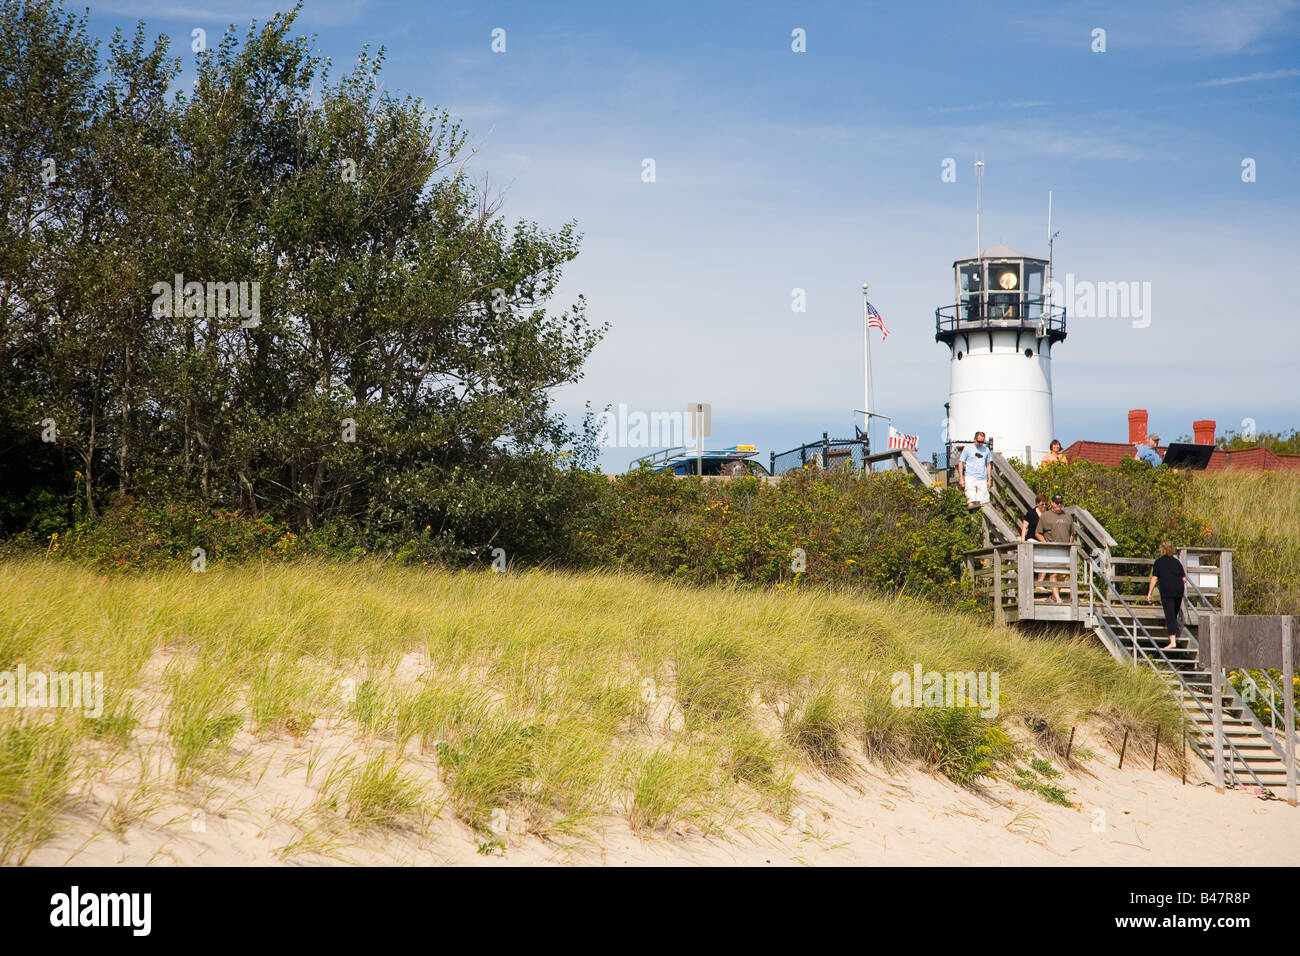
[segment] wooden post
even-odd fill
[[[1002,573],[1001,550],[995,546],[994,551],[994,606],[995,624],[1000,625],[1005,625],[1005,614],[1002,604]]]
[[[1070,570],[1070,584],[1072,620],[1078,621],[1078,544],[1071,544],[1069,552]]]
[[[1036,596],[1034,588],[1034,546],[1032,542],[1017,542],[1017,589],[1019,613],[1020,620],[1036,618]]]
[[[1075,735],[1076,728],[1072,726],[1069,740],[1067,744],[1067,748],[1065,756],[1066,763],[1069,761],[1073,742]]]
[[[1224,744],[1222,702],[1222,675],[1221,652],[1218,630],[1219,616],[1215,615],[1210,620],[1212,714],[1213,728],[1214,763],[1214,780],[1216,792],[1222,793],[1224,789]]]
[[[1158,769],[1158,757],[1160,741],[1160,725],[1157,724],[1152,770],[1155,771]]]
[[[1234,598],[1232,550],[1222,550],[1219,557],[1220,601],[1220,614],[1234,615]]]
[[[1126,728],[1124,734],[1118,768],[1122,770],[1123,762],[1126,751],[1127,741],[1129,736],[1129,732]]]
[[[1282,628],[1283,686],[1285,697],[1285,733],[1284,737],[1287,792],[1288,803],[1295,808],[1297,804],[1295,710],[1293,643],[1293,617],[1288,615],[1282,617]]]

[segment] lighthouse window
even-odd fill
[[[957,353],[957,359],[960,361],[963,357],[963,352],[959,350]]]
[[[1021,263],[1016,261],[1002,261],[1000,262],[986,262],[987,274],[986,282],[990,292],[996,292],[1000,290],[1011,292],[1020,290],[1021,283],[1020,278]]]
[[[1041,318],[1042,312],[1044,285],[1044,273],[1043,266],[1026,263],[1025,268],[1026,317],[1029,321],[1036,322]]]
[[[1025,291],[1032,295],[1041,295],[1043,291],[1043,267],[1040,265],[1027,264],[1025,266]]]
[[[1033,358],[1033,350],[1030,348],[1026,348],[1024,353],[1026,358]]]
[[[961,315],[967,321],[976,321],[982,317],[981,296],[983,289],[978,263],[961,266],[959,271],[960,281]]]

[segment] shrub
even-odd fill
[[[1190,515],[1188,506],[1192,479],[1188,474],[1151,466],[1131,459],[1113,467],[1080,461],[1067,465],[1048,465],[1035,469],[1017,466],[1032,490],[1050,495],[1063,494],[1066,504],[1085,507],[1117,541],[1116,554],[1134,557],[1157,555],[1160,541],[1167,538],[1189,548],[1208,544],[1208,535],[1203,522]]]
[[[794,587],[806,582],[913,594],[970,610],[979,604],[960,578],[962,553],[980,544],[979,526],[956,489],[926,490],[898,473],[877,474],[868,479],[849,473],[796,472],[773,484],[750,478],[710,482],[641,470],[616,479],[606,510],[586,515],[574,532],[573,560],[581,563],[627,568],[699,583],[744,583]],[[800,571],[795,549],[806,555]]]
[[[913,742],[918,755],[959,785],[970,786],[980,778],[993,773],[996,763],[1010,758],[1015,750],[1005,733],[979,715],[977,709],[954,707],[950,708],[925,708],[918,711],[916,735]]]

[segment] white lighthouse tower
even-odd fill
[[[1065,310],[1046,303],[1044,296],[1047,262],[999,244],[974,257],[955,261],[955,304],[936,309],[936,339],[950,348],[950,395],[948,409],[948,444],[967,444],[979,430],[985,432],[997,453],[1025,460],[1027,447],[1030,462],[1037,465],[1054,436],[1051,369],[1051,348],[1066,337]]]

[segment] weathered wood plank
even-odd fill
[[[1225,665],[1232,668],[1263,668],[1276,669],[1282,667],[1284,662],[1282,639],[1285,625],[1290,627],[1292,656],[1300,656],[1300,616],[1282,615],[1217,615],[1218,653]],[[1289,626],[1282,623],[1287,619],[1291,620]]]

